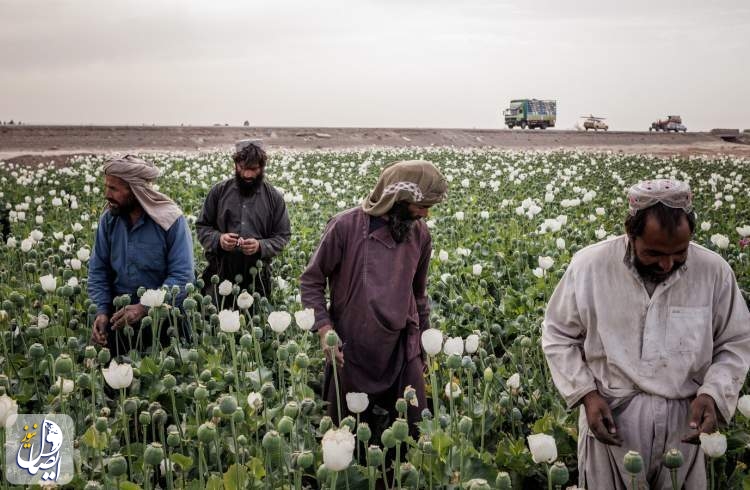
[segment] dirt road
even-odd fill
[[[512,149],[562,149],[607,150],[629,153],[676,154],[729,154],[750,157],[750,145],[727,142],[708,133],[597,132],[553,130],[432,129],[406,128],[313,128],[274,127],[263,128],[241,127],[121,126],[0,126],[0,160],[11,160],[26,155],[22,160],[38,161],[57,156],[85,153],[182,151],[197,152],[231,148],[236,139],[261,138],[270,149],[281,148],[315,149],[338,148],[431,146],[484,147]]]

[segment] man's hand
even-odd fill
[[[257,239],[253,238],[244,238],[246,239],[241,239],[240,246],[243,254],[248,255],[252,255],[260,250],[260,243]]]
[[[114,329],[119,329],[124,327],[127,325],[131,325],[135,324],[143,318],[147,314],[145,306],[141,304],[135,304],[133,305],[129,305],[119,310],[112,316],[111,323]]]
[[[91,342],[103,346],[107,346],[107,325],[109,322],[109,316],[105,314],[98,314],[95,319],[93,325],[91,338]]]
[[[241,239],[239,237],[236,233],[225,233],[220,236],[220,245],[222,249],[226,251],[230,251],[234,250],[237,246]]]
[[[688,426],[691,432],[681,441],[693,444],[699,444],[699,437],[700,433],[714,433],[718,428],[718,421],[716,404],[713,398],[706,394],[700,394],[691,402],[689,410],[689,419]]]
[[[320,327],[317,332],[320,339],[321,347],[324,351],[327,362],[331,362],[331,354],[333,349],[335,355],[336,363],[338,368],[343,368],[344,364],[344,357],[343,353],[338,346],[332,347],[327,346],[325,339],[327,332],[334,328],[330,325],[325,325]]]
[[[622,440],[617,431],[611,411],[607,402],[595,389],[584,396],[583,402],[589,427],[596,439],[605,444],[619,446],[622,444]]]

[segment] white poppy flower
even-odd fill
[[[219,284],[218,289],[218,294],[221,296],[227,296],[231,294],[232,293],[233,285],[229,280],[224,280]]]
[[[738,399],[737,408],[745,417],[750,418],[750,395],[745,394]]]
[[[461,396],[462,391],[458,383],[454,382],[446,383],[444,391],[446,397],[455,399]]]
[[[252,295],[246,291],[244,291],[238,295],[237,300],[237,306],[242,310],[246,310],[250,308],[254,303],[254,299]]]
[[[479,336],[476,334],[470,334],[465,341],[465,349],[467,353],[471,354],[475,353],[478,349],[479,345]]]
[[[506,382],[506,387],[511,389],[512,390],[518,390],[520,387],[520,374],[518,373],[514,373],[514,374],[510,376]]]
[[[483,268],[481,264],[474,264],[472,268],[472,271],[473,275],[478,276],[482,274]]]
[[[716,246],[720,249],[727,249],[730,242],[728,237],[722,234],[715,234],[710,237],[710,241]]]
[[[305,308],[305,309],[295,312],[294,317],[295,317],[295,321],[299,328],[304,331],[308,331],[314,326],[315,320],[315,314],[314,309],[310,308]]]
[[[18,413],[18,407],[17,402],[6,394],[2,394],[0,397],[0,428],[5,428],[6,426],[14,423]]]
[[[269,325],[274,332],[279,333],[283,333],[288,327],[291,322],[291,316],[288,312],[284,311],[275,311],[270,313],[267,320]]]
[[[712,434],[701,433],[699,436],[701,448],[706,455],[711,458],[717,458],[723,456],[727,448],[727,440],[725,435],[717,431]]]
[[[140,299],[140,304],[147,307],[157,307],[161,306],[164,302],[166,291],[159,289],[158,290],[148,289],[143,294]]]
[[[51,274],[40,277],[40,282],[43,290],[48,293],[54,293],[57,287],[57,279]]]
[[[351,463],[355,446],[355,436],[346,427],[339,429],[329,429],[322,438],[322,442],[323,462],[326,468],[331,471],[341,471],[347,469]]]
[[[106,382],[111,388],[116,389],[126,388],[130,386],[133,380],[133,367],[129,364],[119,364],[114,360],[112,360],[108,368],[103,368],[102,372]]]
[[[454,337],[449,337],[445,342],[443,348],[443,352],[447,355],[462,355],[464,351],[464,340],[459,336]]]
[[[263,398],[259,393],[255,392],[250,392],[247,397],[248,406],[252,408],[256,411],[262,407],[263,403]]]
[[[357,414],[364,412],[368,408],[369,402],[368,395],[365,393],[350,392],[345,395],[348,410],[352,413]]]
[[[442,350],[443,336],[442,332],[435,328],[430,328],[422,332],[421,339],[422,346],[426,353],[431,356],[437,355]]]
[[[557,458],[557,452],[556,443],[554,437],[546,434],[535,434],[527,436],[527,439],[532,458],[535,463],[553,463]]]
[[[538,257],[538,263],[540,268],[546,271],[552,267],[554,263],[554,259],[552,257],[546,256],[542,256],[544,257]]]
[[[233,333],[239,331],[240,327],[240,320],[239,311],[234,310],[225,310],[220,311],[218,315],[219,319],[219,326],[222,331],[228,333]]]

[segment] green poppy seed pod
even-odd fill
[[[116,478],[121,476],[126,473],[127,469],[127,461],[122,455],[118,454],[111,457],[107,465],[108,471],[110,475]]]
[[[243,422],[245,417],[244,410],[241,408],[237,408],[233,414],[231,415],[232,419],[235,423],[239,423]]]
[[[214,418],[220,418],[222,414],[220,407],[215,405],[210,405],[211,409],[207,411],[213,415],[210,415]]]
[[[469,417],[465,416],[463,416],[459,421],[458,426],[459,432],[464,435],[468,435],[471,431],[472,427],[472,421]]]
[[[305,353],[298,353],[294,359],[294,363],[295,367],[301,370],[309,368],[310,362],[309,356]]]
[[[284,361],[288,360],[289,356],[288,348],[284,345],[282,345],[278,347],[277,352],[277,359],[280,361]]]
[[[384,456],[382,449],[378,446],[374,445],[370,445],[368,448],[368,457],[369,465],[373,467],[378,468],[382,464]]]
[[[187,354],[186,358],[187,358],[188,362],[193,363],[197,363],[199,359],[199,354],[197,350],[195,349],[190,349]]]
[[[87,373],[80,373],[77,377],[75,382],[76,386],[79,386],[84,389],[88,389],[91,388],[91,378],[89,374]]]
[[[198,401],[205,401],[208,397],[208,391],[205,386],[201,385],[200,385],[195,388],[194,393],[194,398]]]
[[[158,466],[162,461],[164,456],[164,452],[161,444],[154,442],[147,446],[144,452],[144,462],[152,466]]]
[[[162,369],[167,371],[171,371],[175,369],[176,362],[174,357],[170,356],[167,356],[163,359],[162,364]]]
[[[393,433],[397,440],[403,442],[408,436],[409,432],[409,428],[408,423],[405,419],[401,418],[397,418],[392,425]]]
[[[419,449],[425,454],[432,454],[433,452],[433,445],[431,441],[431,440],[426,437],[421,437],[418,443],[418,445]]]
[[[283,435],[290,434],[294,429],[294,421],[291,417],[284,415],[279,421],[277,425],[278,432]]]
[[[327,482],[330,477],[331,473],[329,469],[323,464],[321,464],[318,468],[316,472],[316,475],[318,482]],[[252,273],[252,268],[251,271]]]
[[[632,475],[636,475],[640,473],[643,469],[643,460],[641,456],[638,452],[634,451],[628,451],[623,458],[623,462],[625,470]]]
[[[109,441],[109,451],[113,453],[119,453],[120,451],[121,446],[120,442],[118,438],[110,438]]]
[[[95,304],[92,303],[88,305],[87,312],[90,315],[95,315],[97,311],[97,308]]]
[[[349,431],[349,432],[353,432],[356,425],[356,419],[352,416],[347,416],[340,421],[339,427],[342,428],[346,427]]]
[[[151,316],[147,316],[141,319],[141,327],[151,327],[153,324],[153,320]],[[152,313],[157,310],[153,308],[152,307],[150,314],[154,314]]]
[[[335,331],[331,330],[330,330],[326,333],[325,338],[326,345],[330,348],[332,348],[337,346],[339,341],[339,338]]]
[[[241,336],[240,341],[240,346],[244,349],[251,349],[253,344],[253,339],[251,335],[247,333],[246,333]]]
[[[297,458],[297,463],[299,467],[305,469],[311,467],[314,461],[314,457],[312,452],[308,450],[309,451],[304,451],[300,452]]]
[[[141,425],[148,426],[151,422],[151,413],[147,411],[141,411],[139,415],[139,422]]]
[[[568,482],[569,476],[569,472],[565,464],[561,461],[557,461],[549,468],[549,478],[553,485],[563,485]]]
[[[67,347],[68,351],[73,352],[75,352],[79,350],[79,346],[78,339],[75,337],[69,337],[67,340]]]
[[[71,373],[73,369],[74,365],[73,361],[68,354],[60,354],[55,361],[54,366],[56,374],[63,376]]]
[[[145,293],[146,292],[146,288],[144,287],[138,287],[137,290],[136,295],[137,293],[137,297],[141,298]]]
[[[234,383],[235,377],[234,371],[230,368],[225,371],[223,375],[223,378],[226,383],[230,385]]]
[[[261,340],[263,339],[263,335],[264,333],[262,328],[258,326],[254,326],[256,327],[253,327],[253,335],[256,340]],[[253,319],[253,323],[256,323],[255,319],[258,318],[257,324],[258,323],[260,322],[260,317],[254,316]]]
[[[166,374],[162,379],[164,386],[167,390],[171,390],[172,389],[176,386],[177,382],[176,378],[172,375],[170,374]]]
[[[441,414],[438,419],[440,427],[445,430],[449,425],[451,420],[449,415],[445,414]]]
[[[59,290],[60,295],[64,297],[69,297],[73,296],[74,290],[75,289],[71,286],[66,284],[60,288],[58,288]]]
[[[247,438],[244,434],[240,434],[237,438],[237,441],[240,446],[245,447],[246,447],[248,443],[248,439]]]
[[[319,430],[321,434],[325,434],[331,428],[333,424],[332,419],[328,416],[323,416],[320,421],[319,426]]]
[[[199,278],[195,281],[195,285],[198,290],[202,290],[205,286],[205,283],[204,279],[200,278]]]
[[[274,430],[266,432],[262,440],[262,447],[267,450],[273,452],[278,451],[281,447],[281,438],[279,433]]]
[[[183,302],[183,307],[185,311],[191,312],[196,310],[198,305],[194,298],[187,297]]]
[[[308,416],[313,413],[316,407],[316,402],[311,398],[304,398],[300,404],[300,413],[304,416]]]
[[[290,356],[294,356],[299,352],[300,348],[298,344],[294,341],[290,339],[287,343],[287,349],[289,353]]]
[[[395,446],[398,442],[393,432],[393,428],[387,428],[382,432],[381,437],[381,442],[385,448],[391,448]]]
[[[398,413],[402,415],[406,413],[408,406],[406,400],[403,398],[398,398],[395,404],[395,407]]]
[[[129,415],[134,415],[138,408],[138,403],[137,399],[129,398],[124,401],[123,406],[125,413]]]
[[[461,367],[464,369],[471,369],[473,363],[470,357],[468,356],[463,356],[461,359]]]
[[[165,410],[161,408],[157,408],[159,409],[154,410],[152,414],[152,422],[158,426],[162,426],[166,424],[168,416]]]
[[[179,432],[173,431],[168,434],[166,440],[168,446],[170,447],[174,447],[179,446],[181,442],[181,438],[180,437]]]
[[[185,286],[185,290],[188,295],[190,295],[194,293],[195,289],[195,285],[192,283],[187,283]]]
[[[108,419],[105,417],[97,417],[95,423],[95,428],[99,433],[103,433],[107,431],[108,427]]]
[[[294,419],[298,416],[300,408],[298,403],[295,401],[289,401],[284,407],[283,411],[284,415],[285,415]]]
[[[207,307],[211,305],[212,303],[212,299],[210,295],[205,295],[201,300],[201,304],[205,307]]]
[[[221,409],[221,413],[225,415],[229,415],[233,414],[236,409],[237,411],[237,399],[231,395],[224,395],[219,402],[219,408]]]
[[[419,474],[413,464],[408,462],[406,462],[401,464],[399,469],[401,481],[402,485],[407,488],[416,488],[418,483],[419,478]]]
[[[38,326],[34,325],[30,325],[32,326],[27,327],[26,332],[29,337],[33,339],[40,338],[41,336],[41,330]],[[13,325],[15,321],[10,323]]]
[[[461,358],[458,354],[453,354],[448,357],[447,363],[447,367],[454,370],[460,368],[461,364]]]
[[[269,399],[276,395],[276,389],[274,385],[270,382],[265,382],[261,387],[260,392],[261,396],[265,399]]]
[[[506,472],[498,472],[495,482],[495,488],[499,490],[512,490],[512,481],[510,475]]]
[[[426,421],[432,420],[433,416],[432,413],[429,408],[424,408],[421,412],[421,416],[423,420],[428,420]]]
[[[170,292],[173,297],[178,295],[180,292],[180,287],[176,285],[173,285]]]
[[[359,441],[366,445],[372,436],[371,430],[369,426],[366,422],[360,422],[357,428],[356,436]]]
[[[210,281],[212,285],[218,285],[220,281],[220,279],[218,275],[215,274],[211,276]]]
[[[84,352],[84,358],[87,359],[92,359],[96,358],[97,354],[96,347],[92,345],[90,345],[85,347]]]
[[[681,467],[684,463],[684,457],[681,451],[677,448],[673,448],[666,451],[663,458],[664,460],[664,466],[670,469],[675,469]]]
[[[491,368],[488,367],[484,369],[483,374],[483,378],[485,383],[489,383],[493,381],[494,374]]]
[[[211,422],[205,422],[199,426],[197,433],[199,441],[203,443],[208,443],[212,442],[215,438],[217,433],[216,426]]]
[[[33,343],[29,348],[29,355],[32,360],[38,360],[44,357],[46,351],[44,346],[39,343]]]
[[[235,297],[236,296],[240,294],[240,289],[239,285],[235,284],[232,289],[232,293]]]
[[[212,374],[210,370],[206,369],[205,369],[200,373],[199,378],[199,380],[204,383],[205,383],[212,379]]]

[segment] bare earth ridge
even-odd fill
[[[32,163],[53,159],[60,161],[76,154],[123,152],[148,152],[181,151],[192,153],[231,149],[235,141],[248,138],[261,138],[269,149],[342,149],[376,147],[416,147],[437,146],[509,149],[613,151],[635,154],[680,155],[730,155],[750,157],[750,135],[745,131],[738,142],[729,142],[709,133],[593,132],[561,130],[453,129],[435,128],[330,128],[190,126],[0,126],[0,160]]]

